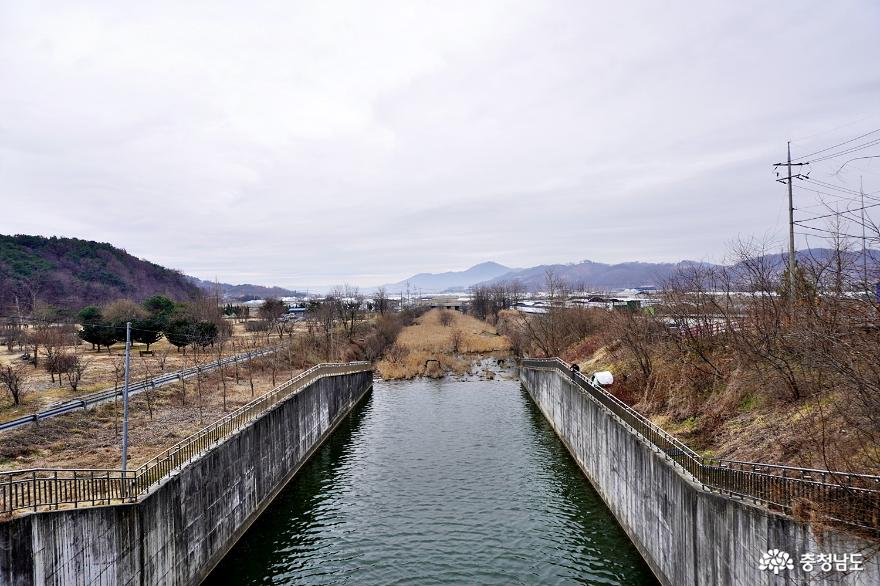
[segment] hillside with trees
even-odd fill
[[[129,298],[139,302],[158,293],[179,300],[198,298],[200,289],[181,273],[138,258],[109,244],[79,239],[22,235],[0,235],[0,312],[8,315],[17,311],[31,313],[38,305],[48,305],[67,310],[76,310],[87,305],[101,305],[120,298]]]

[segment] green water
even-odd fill
[[[353,411],[209,577],[208,583],[259,584],[649,584],[655,583],[645,563],[517,381],[466,382],[419,380],[399,383],[377,382],[371,395]]]

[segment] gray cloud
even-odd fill
[[[0,2],[0,232],[73,235],[112,242],[140,256],[210,279],[306,286],[345,281],[372,284],[398,279],[415,271],[457,269],[488,259],[518,266],[589,258],[602,261],[720,259],[729,241],[739,235],[782,235],[784,194],[768,165],[783,156],[788,137],[801,154],[880,125],[877,31],[880,5],[864,2],[541,3],[513,2],[376,2],[30,3]],[[862,166],[867,181],[878,182],[877,167]]]

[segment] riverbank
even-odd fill
[[[476,362],[490,354],[498,358],[506,357],[511,348],[509,340],[488,323],[456,311],[433,309],[417,319],[414,324],[403,328],[394,344],[387,349],[383,357],[376,365],[382,378],[391,380],[421,377],[439,378],[449,374],[465,375],[472,372]]]

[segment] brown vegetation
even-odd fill
[[[511,343],[503,336],[498,334],[494,327],[476,318],[456,312],[433,309],[417,319],[415,324],[405,327],[400,333],[395,344],[390,348],[376,366],[384,379],[409,379],[420,376],[440,377],[449,372],[464,373],[469,371],[471,362],[466,355],[509,351]]]
[[[499,313],[499,330],[506,333],[519,353],[537,356],[557,355],[580,364],[582,371],[611,370],[617,380],[608,389],[705,454],[723,458],[869,473],[880,473],[880,311],[875,297],[864,290],[863,267],[850,265],[843,253],[799,262],[794,295],[789,294],[788,277],[777,257],[745,245],[736,250],[736,263],[728,267],[694,266],[677,274],[665,284],[660,305],[638,310],[576,309],[562,305],[544,314]]]

